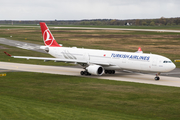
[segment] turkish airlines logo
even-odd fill
[[[48,29],[44,31],[43,36],[44,42],[46,46],[50,46],[53,42],[54,39],[53,36],[52,36],[50,31],[48,30],[50,29]]]

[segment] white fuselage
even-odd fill
[[[57,58],[64,59],[72,59],[80,61],[88,61],[86,62],[90,64],[97,63],[102,63],[101,66],[106,70],[117,70],[121,69],[144,72],[167,72],[173,70],[175,67],[174,63],[171,62],[171,60],[163,56],[158,55],[154,54],[137,53],[129,52],[113,51],[105,50],[87,49],[72,47],[73,48],[67,47],[49,47],[49,54]]]

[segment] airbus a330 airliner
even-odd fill
[[[102,75],[103,73],[108,74],[115,74],[115,70],[126,70],[142,72],[150,72],[157,73],[155,79],[155,80],[159,80],[160,79],[159,75],[163,72],[168,72],[176,68],[175,64],[169,59],[163,56],[154,54],[147,54],[143,53],[140,47],[139,48],[137,52],[130,52],[114,51],[104,50],[88,49],[72,47],[64,47],[56,42],[53,36],[47,26],[44,22],[41,22],[40,24],[43,38],[45,46],[41,46],[40,48],[44,50],[55,58],[34,57],[20,56],[12,56],[9,54],[5,52],[8,55],[14,58],[36,59],[47,61],[51,61],[50,60],[58,62],[64,62],[80,64],[84,69],[85,70],[80,72],[81,75]]]

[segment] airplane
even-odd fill
[[[153,79],[158,80],[160,80],[160,76],[159,78],[160,73],[164,72],[168,72],[176,68],[175,64],[168,58],[160,55],[143,53],[143,52],[140,46],[137,52],[130,52],[114,51],[106,50],[88,49],[73,47],[64,47],[60,44],[57,43],[52,34],[47,26],[45,22],[40,22],[40,25],[44,42],[45,46],[41,46],[40,49],[42,49],[51,55],[56,58],[35,57],[21,56],[13,56],[9,54],[6,52],[4,52],[5,54],[14,58],[34,59],[49,61],[62,62],[73,63],[81,65],[84,70],[79,72],[82,75],[98,75],[100,76],[104,74],[115,74],[116,69],[117,70],[126,70],[140,72],[157,73],[155,78]]]

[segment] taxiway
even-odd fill
[[[19,48],[24,49],[30,50],[38,52],[47,53],[41,49],[40,50],[40,46],[43,46],[41,45],[35,44],[24,42],[19,41],[15,40],[11,40],[4,38],[0,38],[0,44],[2,44],[15,47]]]
[[[149,84],[160,85],[169,86],[180,87],[180,78],[176,77],[173,77],[161,76],[161,80],[157,81],[154,80],[155,75],[146,74],[136,73],[130,73],[118,71],[115,75],[111,75],[107,74],[100,76],[82,76],[85,77],[90,77],[94,78],[111,80],[122,81],[133,82]],[[78,67],[70,67],[52,66],[37,65],[27,64],[13,63],[7,62],[0,62],[0,69],[5,69],[19,71],[36,72],[42,73],[59,74],[64,75],[81,76],[80,73],[80,72],[82,69]]]
[[[156,29],[135,29],[121,28],[100,28],[86,27],[54,27],[52,28],[59,29],[82,29],[86,30],[84,29],[93,30],[115,30],[130,31],[141,31],[156,32],[167,32],[180,33],[180,30],[170,30]]]

